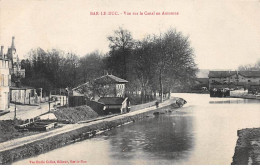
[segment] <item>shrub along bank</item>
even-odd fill
[[[35,132],[19,132],[16,128],[15,130],[15,125],[23,122],[19,120],[1,120],[0,123],[0,142],[2,142],[17,138],[21,138],[22,137],[32,135],[37,133]]]

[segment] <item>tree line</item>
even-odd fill
[[[140,40],[133,39],[132,33],[129,31],[120,27],[119,29],[114,31],[112,35],[107,37],[109,44],[109,52],[105,54],[96,51],[81,57],[74,53],[67,53],[61,50],[55,49],[49,51],[45,51],[41,48],[33,49],[27,54],[26,59],[21,61],[21,65],[26,71],[26,77],[22,79],[22,83],[29,86],[40,87],[45,91],[49,91],[56,88],[76,87],[80,84],[91,81],[94,79],[107,73],[120,77],[129,81],[127,85],[127,93],[132,94],[140,92],[143,100],[147,95],[152,96],[159,92],[162,100],[164,94],[183,89],[187,90],[193,84],[197,70],[197,66],[194,61],[194,51],[190,43],[189,37],[184,35],[175,29],[171,29],[159,35],[150,35]]]
[[[259,60],[254,64],[252,64],[242,65],[238,67],[238,70],[243,71],[260,71],[260,60]]]

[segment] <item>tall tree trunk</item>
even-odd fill
[[[143,105],[144,101],[144,88],[142,86],[141,91],[141,102]]]
[[[156,89],[154,92],[154,99],[156,99]]]
[[[162,77],[162,73],[160,69],[160,77],[159,75],[160,87],[161,93],[160,97],[160,101],[163,102],[163,86]]]

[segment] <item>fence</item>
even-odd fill
[[[78,106],[85,105],[87,104],[84,96],[69,96],[69,107],[74,107]]]

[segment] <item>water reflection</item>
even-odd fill
[[[157,117],[147,118],[146,120],[137,122],[131,125],[124,126],[105,133],[105,139],[109,140],[112,150],[111,157],[117,160],[130,160],[136,158],[142,158],[150,160],[153,162],[153,160],[169,160],[176,161],[179,159],[184,159],[189,156],[185,152],[190,151],[193,145],[192,124],[192,117],[187,117],[171,115],[167,114],[168,115],[161,115]]]
[[[248,99],[233,99],[231,98],[223,100],[223,98],[218,99],[220,100],[209,101],[210,104],[251,104],[260,103],[260,100]]]

